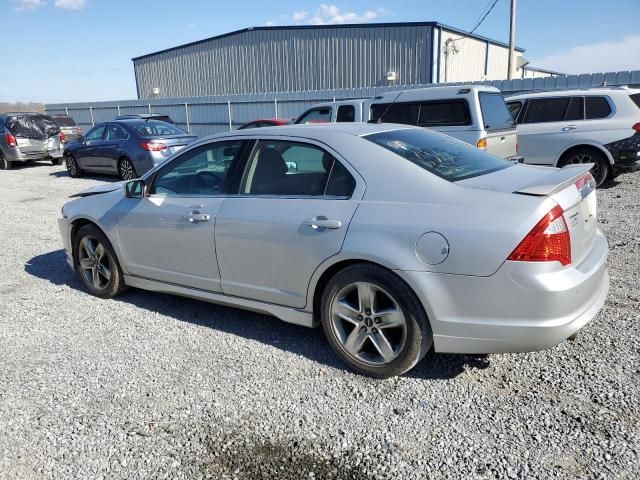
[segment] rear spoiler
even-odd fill
[[[569,165],[559,169],[554,170],[553,172],[529,185],[512,192],[514,193],[537,196],[547,196],[562,190],[575,182],[586,173],[590,171],[594,164],[580,164],[576,165]],[[594,182],[593,188],[596,187]]]

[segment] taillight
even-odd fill
[[[65,141],[65,136],[64,132],[61,131],[59,134],[59,138],[61,143],[64,143]]]
[[[563,209],[557,204],[549,213],[545,215],[527,235],[510,255],[508,260],[518,261],[543,262],[558,261],[564,266],[571,264],[571,253],[570,236],[568,228],[563,216]]]
[[[637,132],[640,132],[640,122],[635,124],[632,127],[633,130]]]
[[[76,130],[77,135],[82,135],[83,132],[81,128],[77,128],[77,132]]]
[[[10,147],[17,147],[17,143],[16,139],[12,134],[8,133],[6,133],[5,136],[5,140],[9,148]]]
[[[167,149],[166,145],[162,144],[163,143],[144,142],[140,142],[139,144],[141,148],[147,151],[163,151]]]
[[[482,138],[478,140],[476,144],[477,148],[482,149],[484,149],[483,150],[487,148],[487,140],[486,138]]]

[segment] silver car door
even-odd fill
[[[340,251],[350,222],[364,191],[364,183],[356,173],[335,158],[335,153],[306,142],[262,139],[254,148],[245,168],[238,195],[225,197],[217,214],[215,231],[216,249],[222,280],[222,291],[227,294],[299,308],[305,307],[307,290],[312,274],[322,262]]]
[[[141,199],[127,198],[122,201],[118,211],[117,223],[119,243],[127,270],[131,275],[209,291],[220,291],[220,278],[214,244],[214,231],[215,219],[224,196],[229,170],[246,142],[238,140],[232,140],[202,145],[184,152],[158,171],[148,187],[148,194]]]

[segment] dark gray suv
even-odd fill
[[[49,160],[55,165],[61,165],[63,154],[63,139],[60,128],[50,116],[34,113],[9,113],[0,115],[0,169],[6,170],[18,163],[37,160]]]

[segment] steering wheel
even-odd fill
[[[200,171],[191,177],[191,188],[193,191],[197,191],[201,193],[209,193],[214,194],[219,193],[222,189],[222,184],[223,182],[219,175],[210,171]]]

